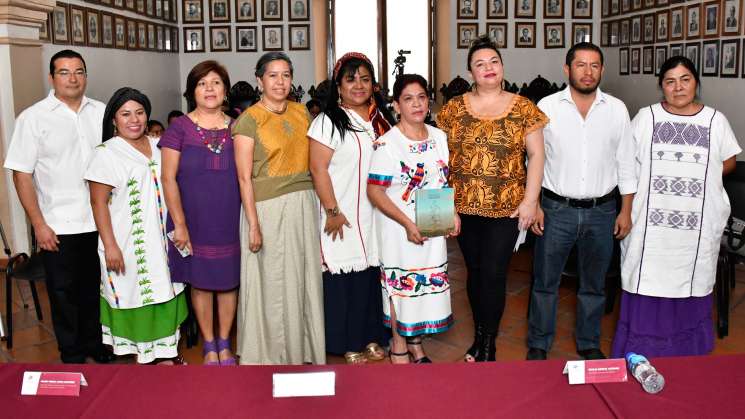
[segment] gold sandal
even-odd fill
[[[364,352],[365,357],[370,361],[380,361],[385,359],[385,351],[378,343],[372,342],[367,345]]]
[[[364,364],[367,362],[367,358],[366,358],[364,353],[358,352],[350,352],[352,351],[344,353],[344,357],[345,359],[347,364]]]

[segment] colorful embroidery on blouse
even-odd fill
[[[392,181],[392,176],[388,176],[371,173],[368,176],[367,184],[382,186],[387,187],[391,185]]]
[[[129,190],[130,202],[129,200],[130,213],[132,217],[132,235],[134,239],[135,248],[134,253],[136,260],[138,284],[140,287],[141,305],[151,304],[155,302],[151,295],[153,291],[150,286],[151,282],[148,277],[146,250],[145,247],[145,232],[143,225],[141,202],[140,195],[141,193],[135,178],[130,178],[127,183]]]
[[[107,273],[108,281],[112,291],[112,293],[114,296],[116,306],[118,307],[120,306],[119,302],[119,298],[115,288],[112,276],[110,270],[107,270]]]
[[[425,334],[432,334],[441,333],[447,330],[452,326],[453,320],[452,314],[444,319],[436,320],[431,320],[415,323],[405,323],[397,320],[396,323],[397,332],[402,336],[415,336]],[[391,328],[391,320],[390,316],[386,315],[384,317],[384,326]]]
[[[405,162],[400,161],[402,182],[404,184],[408,184],[401,197],[404,202],[409,202],[412,192],[425,186],[426,182],[423,183],[426,173],[424,169],[424,163],[417,163],[416,169],[413,169],[407,166]]]
[[[167,255],[168,251],[166,234],[165,217],[165,210],[162,197],[156,170],[157,164],[156,162],[151,160],[148,164],[150,168],[155,188],[156,197],[159,215],[158,218],[161,231],[161,236],[162,242]]]
[[[442,188],[447,187],[448,187],[448,181],[449,169],[447,163],[441,160],[437,160],[437,163],[439,170],[440,177],[439,182]]]
[[[409,152],[412,153],[421,154],[429,150],[434,150],[436,147],[436,140],[427,140],[425,141],[417,142],[417,143],[409,145]]]
[[[405,269],[394,267],[384,267],[381,271],[381,280],[385,281],[388,286],[394,290],[403,291],[412,291],[419,295],[440,293],[449,289],[449,280],[447,272],[447,261],[439,266],[423,268],[409,269]],[[417,297],[410,295],[406,297]]]

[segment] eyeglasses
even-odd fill
[[[87,76],[87,72],[84,70],[77,70],[73,72],[72,72],[68,70],[60,70],[54,73],[63,78],[68,78],[72,75],[74,74],[76,78],[83,78]]]

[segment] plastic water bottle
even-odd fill
[[[632,352],[626,353],[626,359],[629,370],[647,393],[655,394],[661,391],[664,387],[665,382],[664,378],[649,362],[645,356]]]

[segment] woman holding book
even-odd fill
[[[445,332],[452,325],[452,317],[445,236],[425,237],[415,222],[415,210],[417,193],[423,190],[448,188],[448,147],[445,133],[424,123],[429,107],[426,79],[418,75],[406,74],[397,79],[393,88],[394,109],[400,116],[400,123],[374,142],[367,192],[375,208],[375,227],[378,237],[385,325],[390,327],[393,335],[390,351],[391,363],[431,363],[423,351],[421,335]],[[453,212],[453,227],[447,236],[456,236],[460,230],[460,219]]]

